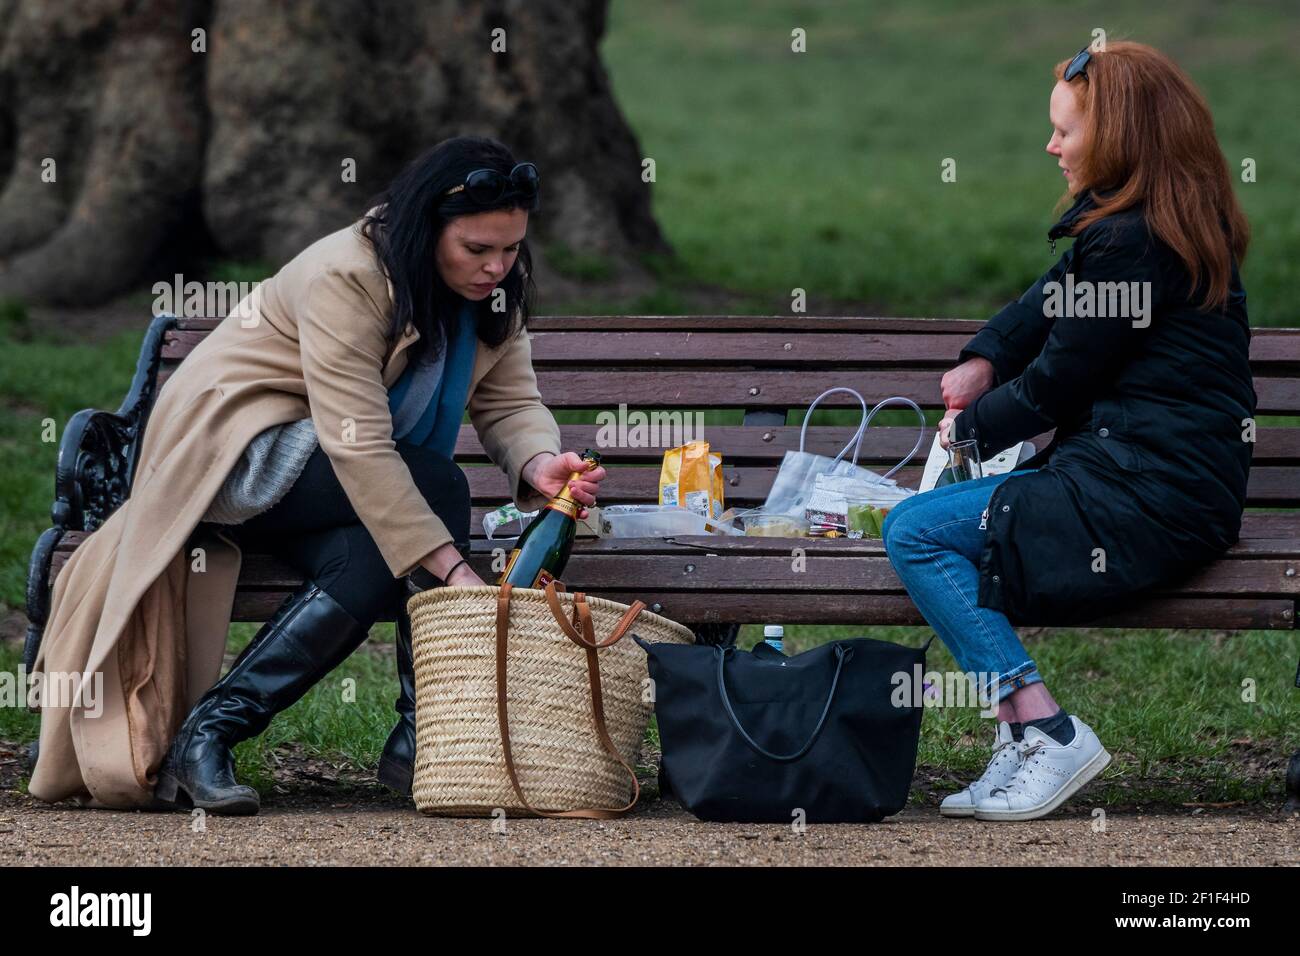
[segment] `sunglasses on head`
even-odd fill
[[[479,204],[492,204],[502,199],[510,189],[522,199],[530,201],[536,197],[539,189],[540,177],[535,163],[527,162],[518,164],[506,175],[494,169],[479,169],[468,174],[464,183],[453,188],[444,193],[443,199],[463,191],[470,199]]]
[[[1069,63],[1063,75],[1063,80],[1067,82],[1080,75],[1087,79],[1085,67],[1091,58],[1092,54],[1089,46],[1084,47]]]

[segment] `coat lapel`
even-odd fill
[[[391,388],[404,370],[407,363],[406,350],[420,339],[420,334],[411,323],[407,323],[402,335],[394,344],[386,360],[381,373],[382,382],[386,388]]]
[[[395,343],[384,364],[381,374],[383,385],[390,389],[405,369],[408,361],[407,350],[422,337],[409,322],[403,334]],[[492,366],[500,354],[488,347],[479,339],[476,343],[475,359],[468,392],[472,395],[478,383]]]

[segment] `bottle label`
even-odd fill
[[[538,573],[533,582],[529,587],[541,590],[545,588],[547,584],[556,579],[549,571],[543,568]],[[520,549],[515,549],[511,553],[507,564],[498,581],[498,586],[507,580],[520,553]]]
[[[576,501],[556,497],[543,506],[548,509],[555,510],[576,521],[578,508]]]

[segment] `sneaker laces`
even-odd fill
[[[1023,791],[1029,774],[1030,759],[1029,758],[1047,745],[1045,741],[1040,740],[1026,746],[1021,755],[1021,763],[1009,781],[1004,785],[995,788],[991,793],[995,795],[1000,792]]]
[[[1002,757],[1004,751],[1010,748],[1017,754],[1018,773],[1019,766],[1023,766],[1024,755],[1023,750],[1025,746],[1023,740],[1009,740],[998,744],[994,749],[991,758],[986,767],[984,772],[976,783],[982,783]]]

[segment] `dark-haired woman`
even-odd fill
[[[382,753],[379,778],[394,789],[409,793],[414,752],[414,684],[404,578],[464,586],[484,583],[468,564],[470,503],[467,479],[452,459],[466,406],[491,458],[522,482],[512,489],[525,507],[559,491],[581,461],[575,453],[561,454],[555,421],[539,400],[525,332],[531,288],[526,226],[538,199],[538,172],[532,164],[518,164],[503,146],[487,139],[461,138],[442,143],[402,174],[361,223],[312,244],[261,289],[263,315],[272,326],[295,312],[310,417],[261,432],[204,517],[209,521],[234,525],[240,542],[279,554],[304,572],[307,582],[266,624],[223,679],[200,700],[179,732],[160,774],[162,797],[173,800],[181,790],[194,802],[229,810],[256,809],[256,794],[228,777],[230,744],[260,732],[274,713],[291,703],[363,641],[371,624],[386,614],[396,615],[400,718]],[[385,386],[379,331],[386,351],[418,337],[403,371]],[[592,505],[602,469],[576,483],[575,497]]]
[[[561,453],[559,429],[538,394],[526,329],[531,293],[526,229],[538,201],[538,171],[492,140],[465,137],[443,142],[404,170],[363,219],[312,244],[264,283],[191,352],[163,387],[150,419],[131,497],[87,543],[57,582],[42,664],[87,664],[106,641],[112,651],[107,712],[94,724],[75,709],[47,709],[31,792],[47,800],[72,796],[103,806],[191,805],[230,815],[257,812],[258,794],[234,779],[231,747],[262,732],[271,720],[353,652],[376,621],[390,614],[398,619],[399,721],[383,750],[381,780],[409,792],[414,748],[414,682],[404,597],[418,586],[483,584],[467,562],[471,505],[466,477],[451,458],[466,410],[489,458],[507,474],[512,498],[527,511],[539,506],[585,467],[576,453]],[[217,682],[241,548],[272,552],[302,571],[304,584],[284,601]],[[592,505],[604,470],[597,467],[572,484],[578,502]],[[121,593],[101,583],[109,579],[141,594],[120,616],[112,606]],[[190,560],[199,534],[208,550],[202,564]],[[161,576],[147,568],[158,554],[170,561]],[[114,620],[93,620],[93,608],[108,604]],[[226,546],[237,555],[232,563],[213,550]]]
[[[963,667],[997,692],[999,721],[992,756],[982,777],[942,802],[943,815],[994,821],[1030,820],[1052,812],[1104,769],[1111,758],[1090,726],[1058,705],[1011,624],[1072,624],[1095,619],[1221,555],[1237,538],[1245,502],[1256,401],[1248,359],[1249,327],[1238,269],[1249,238],[1205,102],[1186,75],[1162,53],[1139,43],[1117,42],[1058,64],[1048,112],[1054,129],[1046,148],[1061,168],[1074,203],[1047,236],[1075,241],[1053,268],[973,337],[940,384],[948,411],[940,425],[941,441],[974,440],[986,457],[1054,428],[1052,443],[1015,473],[965,482],[915,496],[891,511],[882,529],[887,553],[917,606]],[[1158,693],[1158,688],[1132,687],[1132,694]]]

